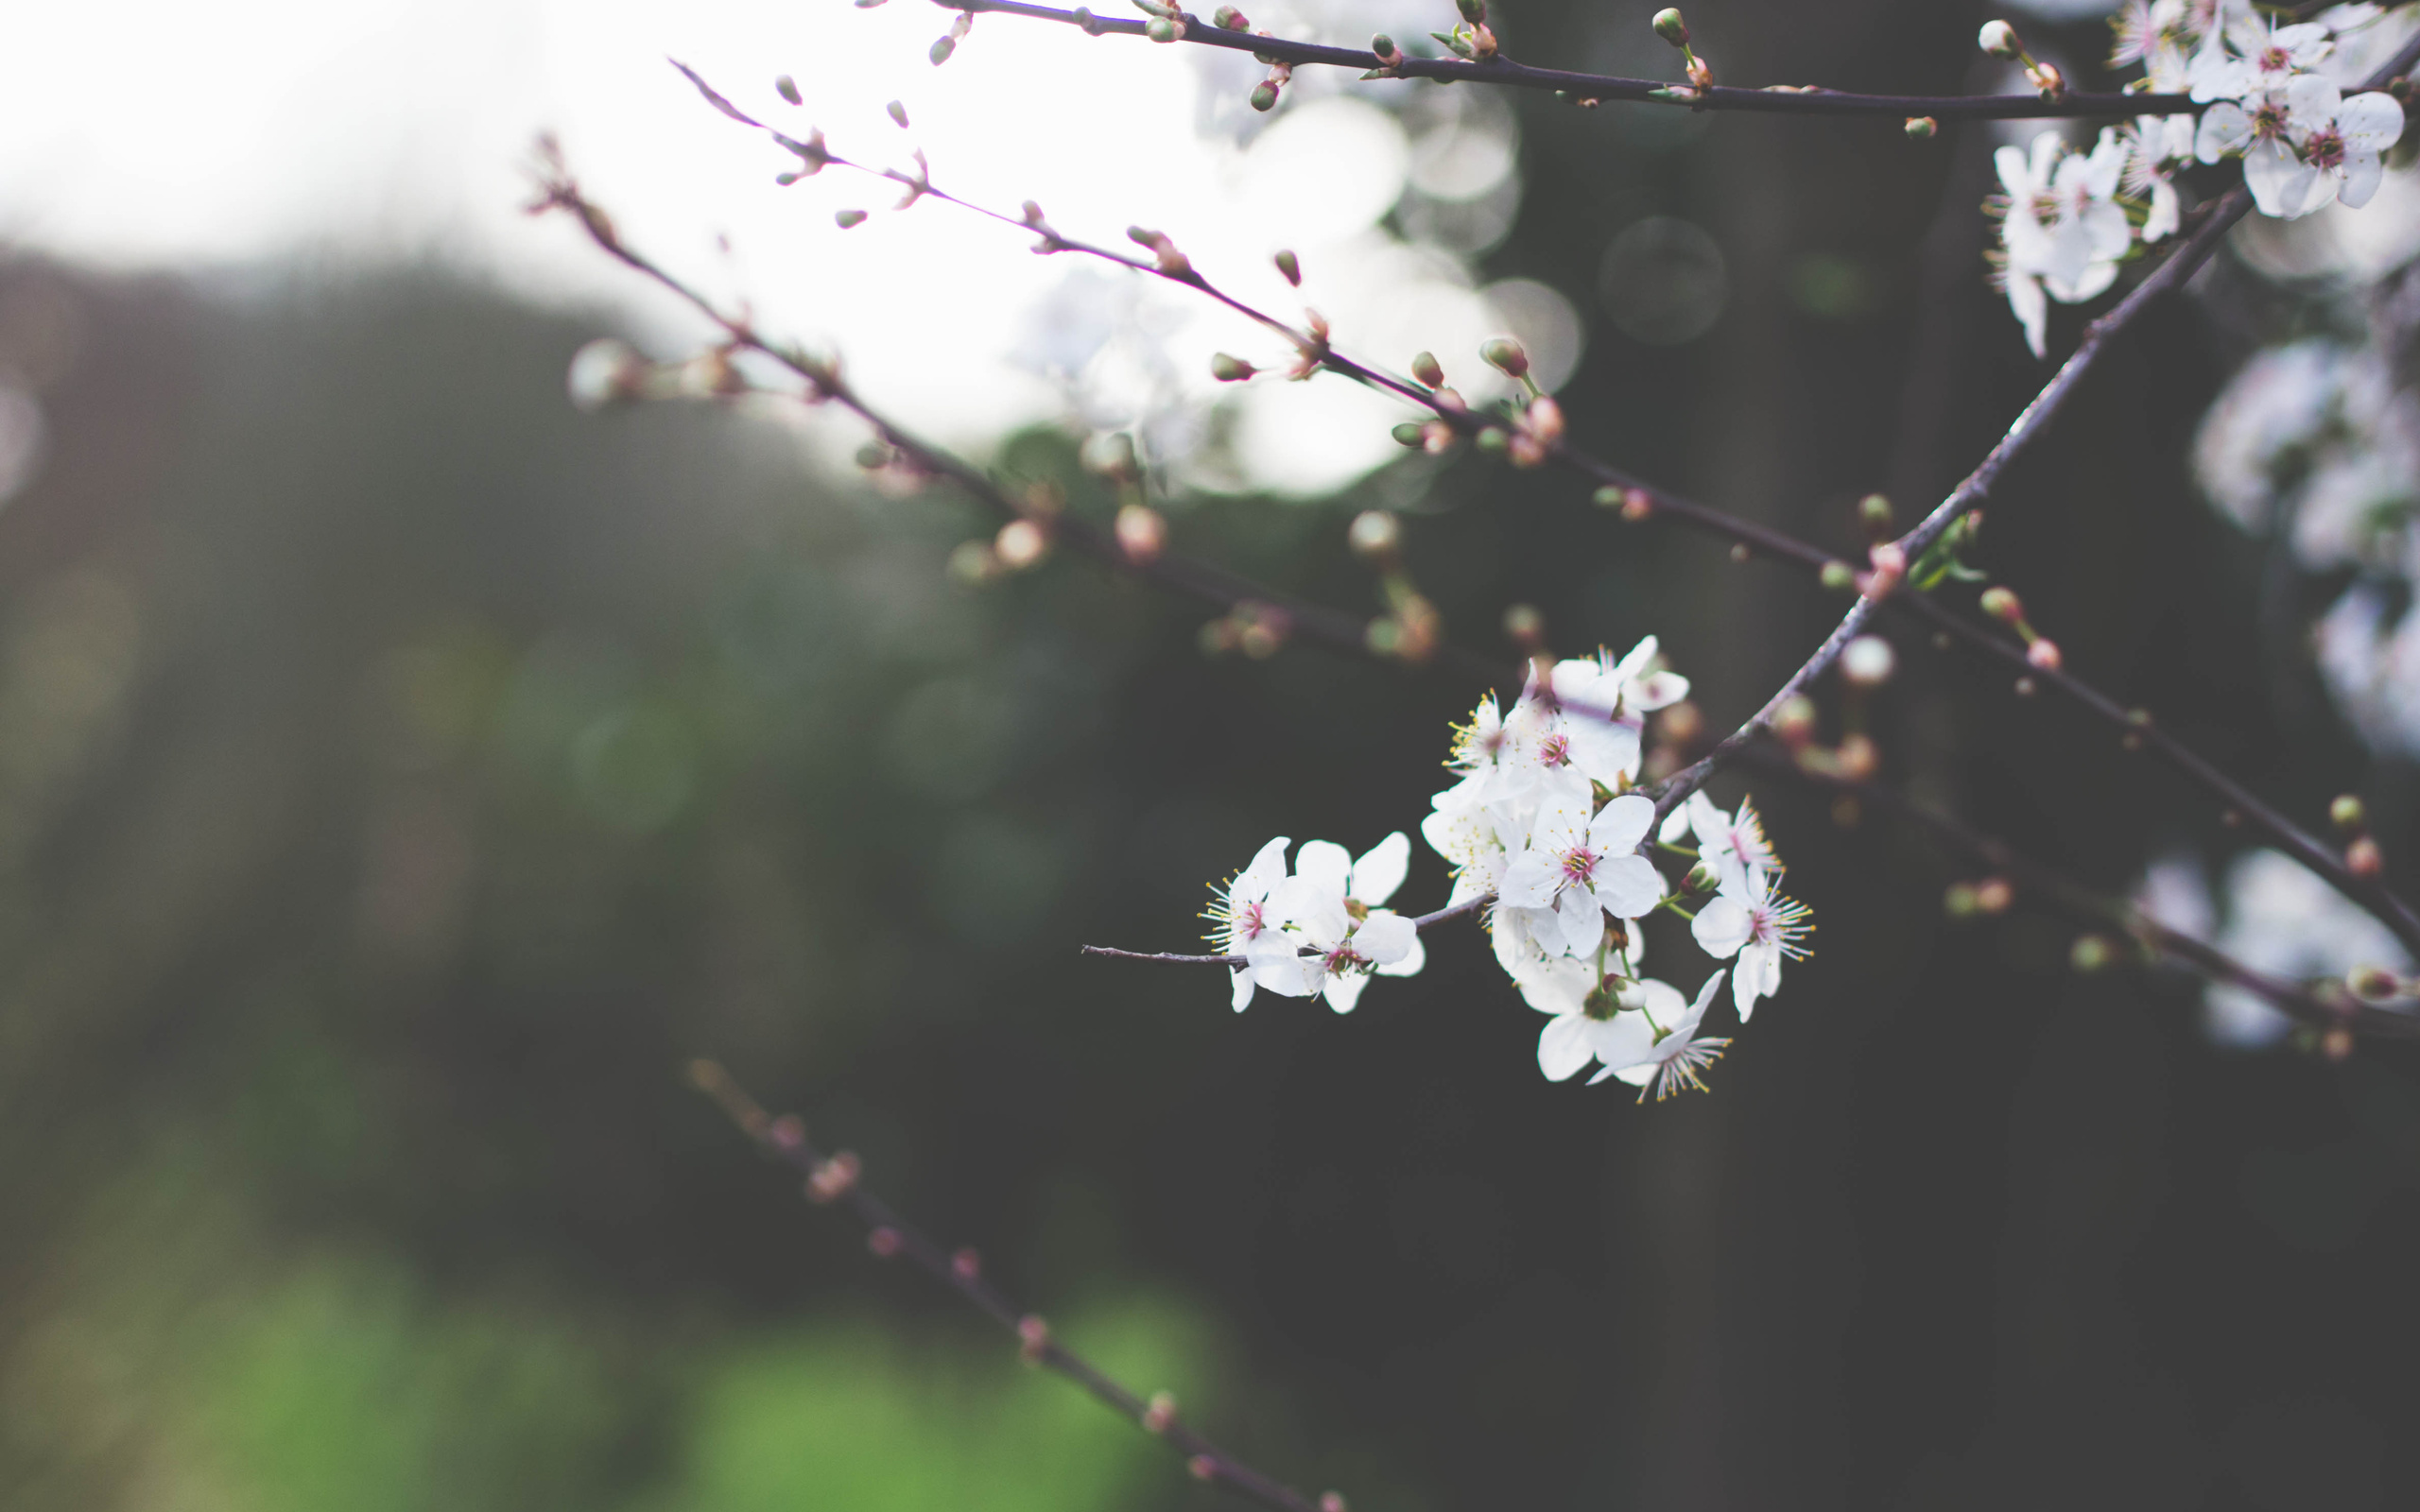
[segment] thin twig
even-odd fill
[[[1680,81],[1635,78],[1525,65],[1499,55],[1486,61],[1405,56],[1391,70],[1374,52],[1223,29],[1188,13],[1183,15],[1181,42],[1253,54],[1270,61],[1356,69],[1384,77],[1458,80],[1564,94],[1584,102],[1621,101],[1703,110],[1813,115],[1953,119],[2071,117],[2118,118],[2146,114],[2196,113],[2207,107],[2185,95],[2116,93],[1979,95],[1879,95],[1805,86],[1739,87],[1716,85],[1701,91]],[[1010,0],[937,0],[945,9],[1011,15],[1074,26],[1093,35],[1141,36],[1149,24]]]
[[[1057,1339],[1040,1316],[1022,1312],[982,1275],[979,1257],[974,1249],[946,1250],[861,1185],[861,1161],[848,1151],[826,1155],[809,1141],[804,1123],[793,1116],[772,1117],[717,1061],[698,1060],[690,1068],[690,1079],[768,1154],[804,1176],[806,1195],[817,1204],[841,1206],[865,1227],[869,1246],[878,1257],[902,1256],[1016,1336],[1024,1359],[1075,1382],[1099,1401],[1163,1440],[1186,1459],[1190,1474],[1282,1512],[1338,1512],[1343,1503],[1332,1493],[1316,1501],[1250,1466],[1182,1421],[1168,1399],[1146,1400]]]

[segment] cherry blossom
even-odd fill
[[[1317,988],[1304,969],[1292,941],[1270,912],[1270,897],[1287,879],[1286,853],[1291,839],[1282,836],[1268,842],[1241,872],[1218,892],[1218,897],[1203,916],[1216,925],[1209,937],[1221,954],[1246,955],[1248,965],[1232,969],[1233,1006],[1239,1013],[1251,1003],[1256,984],[1288,996],[1307,996]]]
[[[1336,1013],[1352,1012],[1372,971],[1399,977],[1416,973],[1425,965],[1425,952],[1413,921],[1381,906],[1400,887],[1408,869],[1409,839],[1396,831],[1356,862],[1342,847],[1327,841],[1306,841],[1296,856],[1295,874],[1272,890],[1266,911],[1297,943],[1312,950],[1303,968]]]
[[[1595,960],[1564,959],[1555,961],[1517,986],[1523,998],[1533,1008],[1551,1016],[1540,1034],[1538,1066],[1547,1079],[1560,1082],[1567,1079],[1604,1052],[1622,1054],[1632,1038],[1616,1026],[1623,981],[1607,978]]]
[[[2038,134],[2029,151],[2006,145],[1996,152],[1996,166],[2010,201],[2001,224],[2006,292],[2035,355],[2046,354],[2047,297],[2072,303],[2093,299],[2116,282],[2118,262],[2133,246],[2133,226],[2116,198],[2131,152],[2116,129],[2104,129],[2091,154],[2071,154],[2056,130]]]
[[[1652,1095],[1658,1102],[1685,1089],[1706,1090],[1699,1072],[1718,1059],[1732,1041],[1724,1037],[1698,1038],[1697,1030],[1726,972],[1719,969],[1703,982],[1694,1001],[1685,1000],[1678,989],[1656,980],[1637,983],[1636,1003],[1624,1002],[1625,1012],[1616,1014],[1611,1032],[1593,1043],[1603,1068],[1591,1080],[1591,1086],[1611,1076],[1641,1089],[1639,1102]]]
[[[1508,865],[1499,894],[1501,903],[1516,908],[1552,908],[1560,923],[1563,946],[1569,954],[1593,955],[1602,934],[1604,915],[1634,919],[1651,910],[1665,894],[1662,879],[1651,863],[1634,852],[1653,824],[1653,803],[1642,797],[1626,794],[1593,814],[1587,801],[1560,796],[1542,805],[1527,849]]]
[[[1803,959],[1808,953],[1799,942],[1811,929],[1806,906],[1774,891],[1775,874],[1760,867],[1727,860],[1720,869],[1718,895],[1702,907],[1692,922],[1692,934],[1700,946],[1716,958],[1738,956],[1733,981],[1735,1005],[1744,1025],[1758,1000],[1777,993],[1783,959]]]
[[[1777,874],[1782,868],[1750,800],[1743,799],[1736,814],[1726,815],[1701,790],[1668,816],[1658,837],[1666,844],[1676,844],[1685,833],[1694,833],[1700,846],[1700,862],[1719,878],[1724,860],[1759,868]]]

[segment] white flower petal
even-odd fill
[[[1425,944],[1421,936],[1415,932],[1406,955],[1393,962],[1378,965],[1375,969],[1376,974],[1392,977],[1403,978],[1417,975],[1425,968],[1426,956]]]
[[[1387,902],[1401,885],[1407,874],[1409,847],[1408,836],[1401,831],[1390,834],[1365,854],[1352,868],[1348,895],[1367,906],[1376,907]]]
[[[2037,359],[2046,357],[2047,299],[2037,279],[2018,272],[2012,268],[2008,280],[2007,293],[2013,311],[2019,321],[2029,348]]]
[[[2204,163],[2215,163],[2227,154],[2240,150],[2253,141],[2254,129],[2251,116],[2230,98],[2220,101],[2203,114],[2195,138],[2195,153]],[[2195,98],[2204,98],[2197,89]]]
[[[1753,921],[1747,909],[1730,898],[1717,897],[1703,905],[1692,921],[1692,936],[1703,950],[1718,959],[1730,957],[1740,951],[1753,935]]]
[[[2349,148],[2365,148],[2374,153],[2382,151],[2398,142],[2405,127],[2405,113],[2399,102],[2384,92],[2367,92],[2345,99],[2335,114],[2336,125]]]
[[[1538,1048],[1538,1061],[1541,1072],[1550,1080],[1559,1082],[1569,1078],[1596,1057],[1592,1021],[1581,1014],[1572,1012],[1551,1020],[1541,1032]]]
[[[1341,846],[1329,841],[1316,840],[1305,843],[1295,860],[1295,878],[1312,883],[1340,898],[1348,895],[1352,870],[1352,855]]]
[[[2383,172],[2381,161],[2377,152],[2348,151],[2342,170],[2342,180],[2338,198],[2348,207],[2358,209],[2365,205],[2375,195],[2382,180]]]
[[[1357,971],[1329,977],[1324,985],[1324,995],[1333,1011],[1340,1015],[1352,1012],[1370,979],[1368,975]]]
[[[1605,910],[1623,919],[1642,919],[1654,910],[1665,895],[1663,880],[1653,865],[1639,855],[1626,855],[1604,860],[1598,865],[1592,884],[1596,898]]]
[[[1352,948],[1357,954],[1375,965],[1403,961],[1417,942],[1417,930],[1410,919],[1388,910],[1374,910],[1353,932]]]
[[[1286,854],[1290,843],[1289,837],[1279,836],[1268,842],[1236,878],[1231,888],[1230,897],[1236,900],[1255,902],[1266,898],[1287,875]]]

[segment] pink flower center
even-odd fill
[[[1249,902],[1236,916],[1236,933],[1241,939],[1248,940],[1256,938],[1258,935],[1264,932],[1263,904],[1259,902]]]
[[[2285,128],[2285,114],[2281,106],[2265,102],[2253,114],[2252,121],[2255,136],[2261,141],[2275,140],[2283,134]]]
[[[1597,853],[1583,846],[1565,851],[1562,858],[1562,868],[1566,885],[1585,885],[1592,879],[1594,868],[1601,857]]]
[[[2258,60],[2258,66],[2263,73],[2286,72],[2291,68],[2291,60],[2283,48],[2273,43],[2261,51]]]
[[[2340,132],[2332,128],[2312,134],[2305,144],[2305,159],[2313,166],[2323,169],[2334,169],[2342,166],[2345,159],[2345,145]]]
[[[1543,765],[1550,768],[1560,767],[1569,764],[1568,736],[1557,733],[1546,737],[1541,744],[1540,758]]]

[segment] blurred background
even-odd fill
[[[1291,244],[1342,345],[1399,367],[1426,344],[1474,390],[1479,337],[1526,337],[1586,446],[1703,499],[1853,551],[1857,498],[1937,499],[2044,381],[1982,269],[1992,129],[1725,117],[1301,77],[1271,117],[1244,109],[1250,64],[989,16],[938,73],[924,59],[944,12],[814,5],[56,9],[17,18],[0,82],[0,1502],[29,1509],[1108,1509],[1224,1505],[1165,1453],[802,1202],[680,1078],[701,1053],[866,1161],[870,1181],[1105,1360],[1282,1478],[1367,1507],[2385,1507],[2415,1495],[2420,1057],[2379,1047],[2335,1065],[2186,980],[2069,970],[2070,928],[2026,906],[1981,923],[1943,917],[1956,866],[1888,822],[1781,785],[1757,789],[1820,949],[1713,1075],[1715,1094],[1654,1107],[1537,1075],[1532,1015],[1467,930],[1345,1017],[1268,995],[1238,1019],[1221,979],[1078,957],[1079,943],[1188,949],[1206,891],[1277,833],[1366,847],[1420,817],[1475,681],[1293,646],[1264,662],[1200,650],[1201,612],[1066,559],[968,588],[944,564],[993,526],[965,501],[858,474],[849,428],[748,405],[574,410],[565,365],[601,334],[683,357],[700,330],[518,204],[529,133],[549,125],[634,241],[847,357],[868,395],[1105,519],[1115,497],[1079,459],[1088,435],[1132,435],[1179,545],[1331,604],[1379,607],[1343,528],[1364,507],[1402,511],[1411,568],[1457,641],[1511,662],[1502,610],[1532,602],[1565,652],[1658,633],[1715,723],[1740,719],[1838,616],[1811,582],[1594,507],[1571,480],[1395,449],[1387,411],[1336,380],[1214,394],[1203,356],[1252,336],[927,205],[903,215],[838,173],[778,189],[779,155],[711,113],[659,60],[676,51],[759,108],[786,71],[841,150],[930,153],[939,179],[1104,241],[1141,219],[1244,286]],[[2125,342],[1993,506],[1979,553],[2083,674],[2160,718],[2307,825],[2359,791],[2395,867],[2419,840],[2420,616],[2410,615],[2420,193],[2403,169],[2369,211],[2253,232]],[[2105,731],[1914,637],[1874,714],[1890,781],[2286,971],[2342,971],[2373,942]],[[1687,15],[1720,78],[1931,92],[1991,88],[1966,4],[1701,0]],[[1672,77],[1649,4],[1507,3],[1493,18],[1515,57]],[[1365,0],[1253,20],[1340,41],[1443,28],[1449,12]],[[2020,18],[2037,52],[2092,78],[2106,28],[2078,5]],[[1446,868],[1422,851],[1401,902],[1436,907]]]

